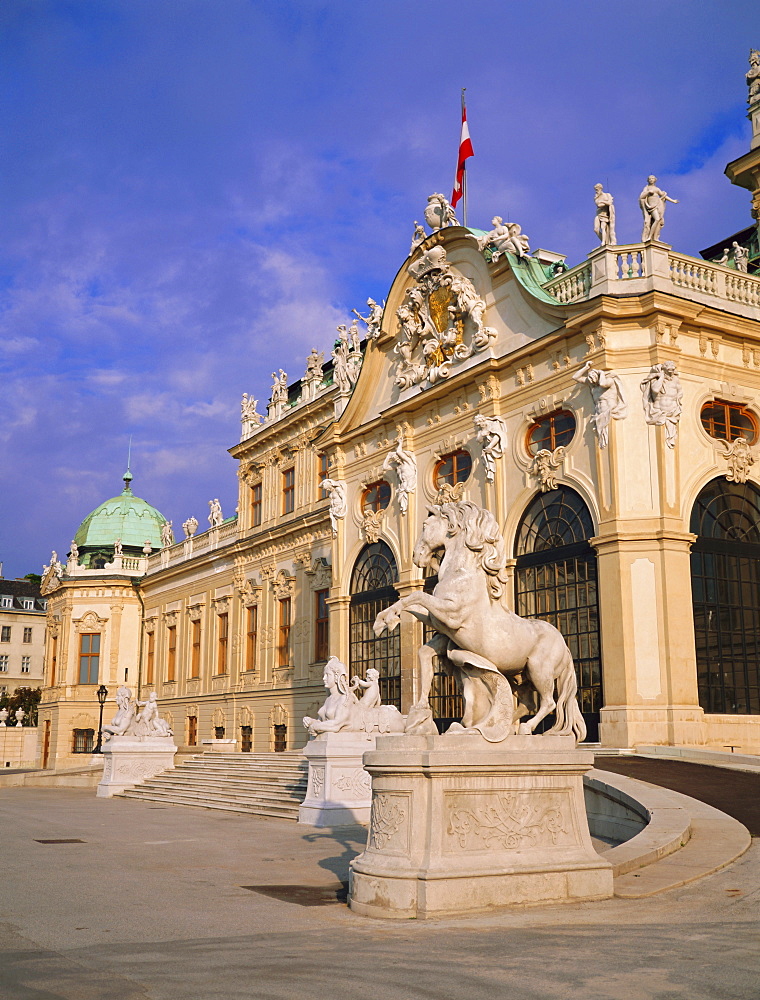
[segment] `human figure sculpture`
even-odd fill
[[[428,197],[428,203],[424,212],[424,217],[427,224],[433,231],[453,225],[458,227],[459,223],[452,207],[447,198],[442,193],[434,193]]]
[[[594,199],[597,211],[594,220],[594,230],[600,240],[600,245],[615,245],[617,241],[615,230],[615,214],[614,201],[612,195],[604,192],[602,184],[597,183],[594,187],[595,194]]]
[[[223,521],[223,516],[221,506],[218,498],[208,501],[209,511],[208,520],[211,528],[219,527]]]
[[[262,422],[263,416],[257,412],[258,401],[251,395],[250,397],[247,393],[243,393],[241,401],[241,422],[250,427],[258,425]]]
[[[361,679],[357,674],[352,680],[350,686],[351,690],[362,689],[363,693],[360,699],[360,705],[362,709],[373,709],[381,706],[381,699],[379,683],[379,671],[374,668],[367,668],[366,679]]]
[[[500,417],[486,417],[480,414],[476,414],[474,420],[476,431],[476,436],[482,447],[483,462],[485,467],[487,482],[492,483],[495,477],[495,460],[502,457],[507,446],[507,431],[505,421]]]
[[[594,405],[594,412],[591,423],[596,433],[600,449],[607,448],[609,437],[609,425],[611,419],[623,419],[627,414],[627,404],[618,375],[593,368],[590,362],[586,362],[582,369],[572,376],[575,382],[588,385]]]
[[[410,255],[414,252],[419,245],[424,242],[427,237],[424,227],[416,220],[414,222],[414,229],[410,251]]]
[[[349,685],[347,667],[336,657],[331,655],[324,667],[323,682],[329,693],[316,718],[303,717],[303,725],[313,737],[326,733],[348,732],[372,734],[395,732],[404,732],[405,718],[394,706],[380,704],[377,671],[372,670],[374,677],[370,678],[370,669],[367,673],[367,681],[357,684],[356,679]],[[357,686],[365,687],[365,694],[360,701],[354,692]]]
[[[280,367],[279,374],[273,372],[271,375],[273,382],[271,389],[271,393],[270,404],[277,409],[287,404],[288,398],[287,374]]]
[[[121,538],[117,538],[114,544],[114,556],[119,557],[123,555],[123,546]]]
[[[173,521],[165,521],[161,527],[161,542],[163,547],[168,547],[173,545],[175,541],[174,534],[172,529]]]
[[[651,425],[664,425],[666,445],[674,449],[677,433],[677,429],[682,410],[683,390],[674,362],[668,361],[652,366],[649,373],[641,383],[642,398],[646,422]]]
[[[329,496],[329,513],[333,534],[337,536],[338,526],[338,521],[345,518],[347,511],[346,488],[346,484],[336,479],[324,478],[320,484],[320,489],[324,490]]]
[[[79,549],[77,544],[75,540],[72,540],[69,554],[68,561],[73,564],[78,564],[79,554]]]
[[[477,239],[479,249],[483,251],[490,247],[491,255],[491,261],[496,262],[501,255],[508,252],[521,259],[529,256],[529,238],[523,233],[519,224],[515,223],[504,224],[502,217],[496,216],[492,220],[492,230]]]
[[[339,393],[343,394],[350,393],[352,386],[352,382],[349,374],[347,349],[345,344],[339,342],[334,349],[331,354],[333,362],[333,381],[337,385]]]
[[[461,725],[454,723],[447,732],[478,732],[491,742],[500,742],[516,731],[530,735],[545,717],[554,711],[555,721],[549,732],[583,739],[587,731],[576,700],[577,684],[572,656],[559,630],[545,621],[520,618],[500,602],[506,583],[507,550],[497,522],[489,511],[467,500],[428,508],[429,513],[414,548],[413,561],[420,569],[436,568],[438,581],[430,594],[420,590],[403,597],[377,615],[373,628],[377,635],[397,627],[405,610],[436,631],[418,652],[418,688],[421,697],[407,717],[406,732],[436,733],[428,700],[437,656],[446,656],[454,669],[464,697],[464,711]],[[532,703],[534,694],[538,699],[538,709],[530,720],[518,722]],[[516,706],[513,688],[521,702]]]
[[[727,247],[725,247],[722,252],[721,257],[716,260],[716,263],[724,266],[728,264],[730,253],[730,249]]]
[[[396,448],[387,455],[383,465],[383,471],[395,470],[398,482],[397,492],[400,512],[405,515],[408,509],[408,496],[416,490],[417,480],[417,466],[416,459],[413,453],[405,450],[403,446],[403,436],[399,435]]]
[[[644,218],[642,234],[642,242],[659,239],[664,223],[665,208],[668,202],[677,204],[679,200],[670,198],[666,193],[656,186],[657,177],[650,175],[644,188],[639,197],[639,202]]]
[[[748,272],[749,250],[745,247],[741,245],[737,241],[733,241],[732,245],[733,251],[733,257],[736,270],[744,273]]]
[[[311,352],[307,357],[307,365],[305,375],[305,379],[322,380],[323,374],[324,352],[318,352],[316,348],[312,348]]]
[[[749,58],[750,68],[746,75],[746,79],[748,87],[748,103],[760,95],[760,50],[751,49]]]
[[[173,733],[166,721],[159,716],[156,692],[151,692],[146,702],[136,701],[137,707],[142,706],[142,710],[135,716],[133,728],[134,735],[141,736],[171,737]]]
[[[191,538],[196,533],[199,523],[195,517],[191,515],[182,525],[185,536],[185,538]]]
[[[366,317],[362,315],[356,310],[352,310],[358,319],[365,323],[367,327],[367,333],[368,339],[375,340],[380,336],[381,326],[384,304],[381,306],[373,298],[368,298],[367,303],[369,309],[369,313]]]
[[[349,347],[350,352],[361,352],[361,344],[360,333],[358,327],[358,321],[354,317],[347,331],[348,335]]]
[[[117,711],[110,723],[103,726],[102,731],[106,740],[113,735],[125,735],[133,725],[138,706],[132,700],[132,693],[129,687],[122,685],[118,688],[116,696]]]

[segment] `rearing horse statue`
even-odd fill
[[[497,743],[516,731],[530,735],[545,716],[555,711],[555,722],[549,733],[574,736],[579,742],[585,738],[586,727],[576,699],[577,682],[571,653],[560,632],[546,621],[521,618],[499,603],[505,584],[506,548],[496,520],[489,511],[465,500],[430,507],[412,558],[417,567],[437,569],[438,581],[431,595],[420,591],[404,597],[378,614],[373,627],[377,635],[398,625],[402,611],[407,611],[437,631],[419,651],[420,698],[410,714],[410,722],[426,719],[429,732],[432,718],[429,701],[436,655],[446,655],[459,672],[464,700],[463,725],[454,724],[449,731],[476,730],[489,740]],[[519,693],[524,707],[526,689],[533,689],[538,697],[538,709],[530,721],[518,723],[513,688]]]

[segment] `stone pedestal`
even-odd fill
[[[612,896],[612,868],[592,847],[585,810],[582,778],[593,765],[593,754],[576,749],[573,737],[543,736],[513,736],[498,744],[491,744],[478,735],[378,737],[376,750],[365,755],[364,766],[372,777],[373,798],[367,849],[351,863],[349,899],[352,910],[373,917],[414,918],[482,911],[509,905],[604,899]]]
[[[299,809],[299,823],[318,827],[369,822],[372,800],[371,778],[362,765],[364,753],[375,750],[375,739],[362,733],[346,732],[323,734],[310,740],[303,751],[309,762],[308,784],[306,797]],[[389,742],[400,737],[388,737]]]
[[[104,765],[103,776],[97,787],[97,797],[111,797],[165,770],[174,768],[174,759],[177,749],[172,737],[160,737],[114,736],[103,744],[102,751]]]

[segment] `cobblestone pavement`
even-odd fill
[[[0,818],[6,858],[0,896],[0,996],[5,1000],[235,1000],[254,997],[275,1000],[496,1000],[569,1000],[757,1000],[760,993],[760,841],[729,868],[689,886],[645,899],[518,909],[489,915],[428,921],[374,921],[354,916],[335,896],[352,857],[362,849],[365,833],[360,826],[315,831],[292,823],[117,799],[96,799],[93,791],[15,788],[0,792]],[[296,887],[285,891],[275,888],[265,895],[249,887]],[[84,843],[44,843],[40,840],[72,840]]]

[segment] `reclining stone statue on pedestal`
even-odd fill
[[[417,567],[437,570],[438,581],[432,593],[417,592],[406,596],[378,614],[373,627],[377,635],[398,625],[402,611],[407,611],[437,631],[419,650],[419,699],[407,718],[406,733],[437,733],[429,703],[436,656],[446,656],[456,672],[464,698],[463,724],[454,723],[447,732],[478,732],[491,742],[500,742],[513,733],[532,734],[541,720],[554,711],[556,720],[549,733],[572,736],[582,742],[587,730],[576,699],[577,682],[571,653],[560,632],[546,621],[521,618],[499,602],[505,587],[506,548],[498,525],[491,512],[467,500],[430,507],[412,558]],[[538,698],[538,709],[528,721],[519,720],[534,711],[533,699]]]
[[[331,656],[324,667],[323,682],[329,693],[316,718],[304,717],[303,724],[313,737],[326,733],[363,733],[373,735],[404,732],[405,718],[394,706],[381,704],[378,671],[373,668],[368,669],[366,681],[355,676],[349,685],[347,668],[337,657]],[[357,698],[355,690],[360,687],[365,690],[361,699]]]

